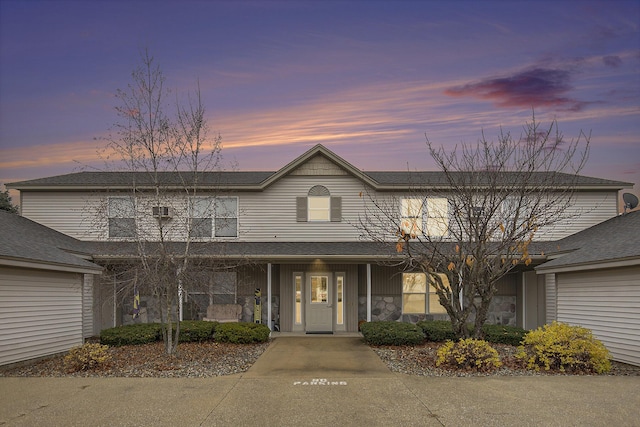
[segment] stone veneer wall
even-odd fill
[[[238,296],[238,304],[241,304],[243,308],[241,318],[241,322],[254,322],[254,304],[255,296],[248,296],[246,297]],[[272,296],[272,319],[275,324],[279,326],[279,296]],[[261,320],[263,324],[267,324],[268,314],[266,303],[267,298],[264,295],[261,302],[262,306]]]
[[[501,325],[516,326],[516,296],[494,296],[490,305],[489,312],[487,318],[487,323]]]
[[[444,314],[426,315],[416,315],[402,314],[402,296],[378,296],[372,295],[372,300],[371,321],[398,321],[415,323],[421,320],[448,320],[448,315]],[[516,326],[516,296],[495,296],[490,306],[487,323],[514,326]],[[366,296],[359,296],[358,307],[358,316],[359,320],[366,320],[367,315]],[[472,317],[469,321],[474,321]]]
[[[137,323],[151,323],[160,322],[160,313],[156,298],[144,296],[141,296],[141,305],[140,316],[134,320],[131,314],[133,309],[132,304],[125,303],[120,315],[121,325],[127,325]],[[241,317],[241,321],[246,322],[253,322],[254,302],[255,296],[238,296],[237,301],[243,308]],[[272,316],[274,323],[279,324],[279,296],[272,296]],[[262,296],[262,312],[261,318],[263,324],[267,324],[267,320],[268,312],[265,304],[266,298]]]
[[[371,321],[394,321],[399,320],[402,316],[402,300],[401,296],[372,296],[372,302]],[[359,320],[366,320],[367,314],[367,300],[366,296],[359,296],[358,313]]]

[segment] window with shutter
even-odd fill
[[[296,222],[340,222],[342,215],[341,211],[342,209],[341,197],[331,196],[329,191],[325,186],[317,185],[310,189],[306,197],[296,197]]]

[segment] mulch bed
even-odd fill
[[[256,360],[268,348],[269,343],[253,344],[234,344],[209,342],[180,344],[178,354],[174,356],[165,356],[162,342],[150,344],[108,348],[111,359],[105,366],[97,370],[73,372],[68,372],[64,365],[64,355],[57,356],[20,366],[0,367],[0,377],[169,377],[211,377],[235,374],[247,371]],[[430,342],[417,346],[375,346],[371,347],[392,371],[411,375],[426,376],[520,376],[543,375],[567,375],[560,372],[537,372],[524,369],[520,361],[515,358],[516,347],[496,344],[492,345],[500,355],[503,366],[490,373],[480,373],[439,368],[435,366],[437,348],[442,344]],[[606,375],[625,376],[640,376],[640,367],[613,362],[611,372]]]
[[[538,372],[526,369],[521,361],[515,357],[517,350],[515,346],[500,344],[490,344],[499,354],[502,365],[494,371],[488,373],[459,370],[436,367],[437,350],[443,343],[431,342],[416,346],[372,346],[372,348],[392,371],[411,375],[430,376],[523,376],[550,375],[570,375],[565,372],[555,371],[544,371]],[[606,375],[623,376],[640,376],[640,367],[625,364],[617,362],[612,362],[612,370]],[[583,373],[573,373],[572,375],[583,375]]]
[[[197,343],[180,343],[176,356],[167,356],[164,352],[164,346],[162,342],[140,345],[131,345],[109,348],[110,360],[103,368],[89,371],[68,372],[64,365],[64,355],[57,356],[23,366],[0,369],[0,376],[37,377],[61,377],[68,376],[91,377],[210,377],[240,373],[246,371],[268,347],[269,343],[251,344],[233,344],[209,342]]]

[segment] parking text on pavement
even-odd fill
[[[294,381],[292,385],[296,386],[300,385],[305,386],[346,386],[348,382],[344,381],[330,381],[327,379],[313,379],[309,381]]]

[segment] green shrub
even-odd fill
[[[218,323],[218,322],[188,320],[180,322],[180,331],[179,342],[200,342],[213,340],[213,336]]]
[[[161,324],[157,323],[142,323],[140,324],[126,325],[103,330],[100,335],[100,343],[111,346],[136,345],[154,342],[162,340],[162,331]]]
[[[557,370],[563,372],[582,373],[601,373],[608,372],[611,368],[608,351],[604,345],[592,335],[591,331],[585,328],[577,326],[572,326],[554,321],[551,325],[547,325],[530,332],[525,336],[516,356],[525,362],[528,369],[539,371],[541,368],[545,370]]]
[[[108,346],[95,343],[88,343],[80,346],[72,348],[64,358],[64,363],[65,369],[69,372],[73,372],[91,370],[98,368],[109,362],[110,358],[108,351]]]
[[[417,326],[421,328],[425,336],[427,341],[439,342],[443,342],[449,340],[453,341],[457,339],[453,331],[452,326],[450,321],[433,321],[425,320],[417,322]]]
[[[505,344],[514,346],[518,346],[528,331],[521,328],[512,326],[496,325],[485,324],[483,327],[484,337],[485,340],[491,343],[498,344]]]
[[[389,321],[377,321],[375,322],[369,322],[361,324],[361,331],[366,342],[373,345],[416,345],[424,342],[424,334],[421,329],[414,324],[401,322]]]
[[[438,349],[437,354],[436,366],[443,365],[454,369],[469,370],[483,372],[493,371],[502,365],[498,353],[487,341],[470,338],[455,341],[448,341]]]
[[[483,327],[484,339],[491,343],[512,345],[516,346],[520,344],[522,339],[527,331],[521,328],[510,326],[485,324]],[[442,342],[449,340],[454,341],[458,338],[455,335],[450,321],[433,321],[426,320],[416,323],[424,332],[427,341]],[[470,333],[473,333],[474,325],[468,325]]]
[[[223,342],[243,344],[265,342],[269,340],[270,330],[267,325],[245,322],[239,322],[237,323],[221,323],[215,328],[214,339],[217,342]]]

